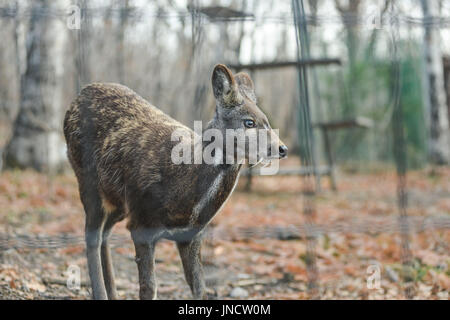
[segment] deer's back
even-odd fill
[[[162,171],[174,170],[171,165],[171,149],[176,142],[171,141],[172,132],[176,129],[181,130],[192,139],[193,132],[149,103],[130,89],[119,84],[91,84],[84,88],[68,110],[64,122],[64,132],[68,147],[68,156],[80,183],[86,174],[95,174],[100,191],[112,204],[117,205],[125,196],[126,188],[144,191],[153,184],[161,182],[162,176]]]

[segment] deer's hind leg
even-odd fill
[[[107,216],[103,229],[101,249],[101,258],[103,277],[108,298],[108,299],[113,300],[117,299],[114,271],[111,255],[110,249],[110,245],[109,241],[113,226],[118,222],[124,219],[125,215],[123,208],[114,208],[105,206],[103,199],[103,209]]]
[[[106,300],[107,296],[103,276],[100,252],[103,236],[103,230],[106,220],[106,214],[102,208],[101,199],[97,190],[97,188],[92,185],[82,184],[84,185],[80,185],[80,196],[85,210],[86,216],[85,233],[86,247],[89,275],[91,282],[93,297],[93,299]]]

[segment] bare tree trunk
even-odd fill
[[[239,26],[239,34],[236,45],[235,49],[235,53],[236,57],[235,56],[236,63],[239,63],[241,54],[242,46],[242,42],[244,38],[245,34],[245,22],[246,21],[242,20]],[[243,0],[241,6],[241,11],[244,12],[246,11],[247,7],[247,0]]]
[[[358,22],[361,4],[361,0],[349,0],[347,1],[335,0],[336,7],[340,14],[347,33],[347,39],[348,55],[350,66],[353,67],[355,62],[357,58],[358,44]],[[344,6],[343,2],[346,4]]]
[[[443,62],[440,44],[441,43],[439,26],[434,26],[430,23],[434,18],[439,16],[439,4],[437,0],[421,0],[425,22],[424,41],[424,77],[423,81],[424,87],[424,103],[425,107],[428,131],[428,151],[429,161],[433,164],[446,164],[450,163],[450,140],[449,121],[447,115],[446,99],[444,83]]]
[[[367,59],[373,56],[380,31],[379,29],[375,27],[372,31],[370,37],[370,39],[367,46],[366,47],[364,56],[366,60]],[[376,13],[379,17],[374,17],[375,19],[379,18],[381,23],[381,21],[389,8],[392,7],[393,2],[391,1],[393,0],[384,0],[384,5],[382,9],[380,8],[379,7],[380,11]]]
[[[120,83],[125,84],[125,47],[126,49],[125,42],[125,31],[127,26],[130,7],[129,4],[129,0],[124,1],[119,1],[120,11],[120,22],[118,26],[117,35],[117,54],[116,58],[117,60],[118,78]]]
[[[15,68],[16,66],[16,74],[20,83],[23,70],[23,66],[25,65],[23,57],[26,56],[24,48],[26,47],[20,42],[21,36],[25,36],[25,32],[22,31],[23,24],[19,16],[23,9],[24,5],[19,2],[19,0],[15,0],[15,9],[16,9],[14,21],[14,43],[16,55]],[[20,91],[20,85],[19,88]]]
[[[448,56],[444,58],[444,74],[445,90],[447,98],[447,112],[449,121],[450,123],[450,56]]]
[[[360,18],[361,0],[350,0],[346,1],[340,0],[335,0],[335,5],[341,16],[342,22],[346,31],[346,37],[348,57],[348,87],[357,92],[359,87],[359,84],[356,73],[356,66],[358,58],[359,44],[359,27],[358,23]],[[357,102],[354,94],[345,93],[349,98],[343,106],[342,116],[346,117],[356,114]],[[348,138],[348,133],[346,138]],[[348,144],[349,148],[350,144]]]
[[[78,0],[78,5],[81,10],[81,19],[80,28],[77,33],[76,37],[76,41],[77,45],[75,57],[75,62],[77,73],[76,82],[77,92],[79,92],[82,87],[90,82],[90,40],[91,18],[88,9],[87,4],[87,0]]]
[[[316,26],[317,24],[317,16],[318,8],[320,4],[321,1],[319,0],[308,0],[308,4],[311,16],[311,24],[312,26]]]
[[[30,25],[27,36],[27,66],[22,82],[19,113],[15,122],[13,136],[7,147],[5,163],[7,167],[31,167],[39,171],[49,170],[53,171],[59,168],[65,160],[64,144],[61,133],[63,90],[64,58],[64,51],[67,40],[67,30],[64,19],[59,19],[42,13],[48,10],[64,12],[70,3],[66,1],[41,0],[33,2]]]

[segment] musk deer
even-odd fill
[[[135,248],[141,299],[156,299],[155,261],[154,254],[156,241],[163,238],[176,241],[186,278],[195,299],[206,298],[200,255],[201,236],[205,228],[229,196],[237,182],[242,162],[229,164],[225,161],[212,164],[174,164],[171,160],[171,150],[179,141],[172,141],[172,133],[176,130],[184,134],[183,143],[195,144],[194,132],[153,106],[130,89],[118,84],[95,83],[84,87],[65,115],[64,132],[68,148],[68,157],[78,180],[80,197],[86,214],[85,235],[88,267],[94,299],[116,299],[116,293],[113,268],[108,241],[113,225],[126,218]],[[257,157],[281,158],[286,156],[287,148],[272,130],[266,117],[257,105],[252,81],[246,73],[233,74],[226,66],[218,64],[214,69],[212,76],[212,84],[216,105],[214,117],[205,129],[216,129],[225,134],[226,129],[264,129],[270,132],[270,149],[276,148],[276,152],[268,153]],[[250,148],[245,140],[245,159],[249,157]],[[200,147],[204,148],[205,142],[200,139]]]

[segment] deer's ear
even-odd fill
[[[236,96],[237,92],[237,84],[235,79],[232,73],[224,64],[219,64],[215,66],[212,76],[212,85],[215,98],[221,100],[225,102],[230,102]]]
[[[240,92],[244,94],[245,96],[251,100],[256,103],[257,102],[256,95],[254,90],[254,86],[253,82],[250,77],[247,73],[239,72],[241,73],[239,73],[235,75],[235,79],[239,87]]]
[[[242,86],[248,89],[254,90],[254,86],[253,82],[248,74],[243,72],[241,72],[235,75],[235,79],[240,87],[241,86]]]

